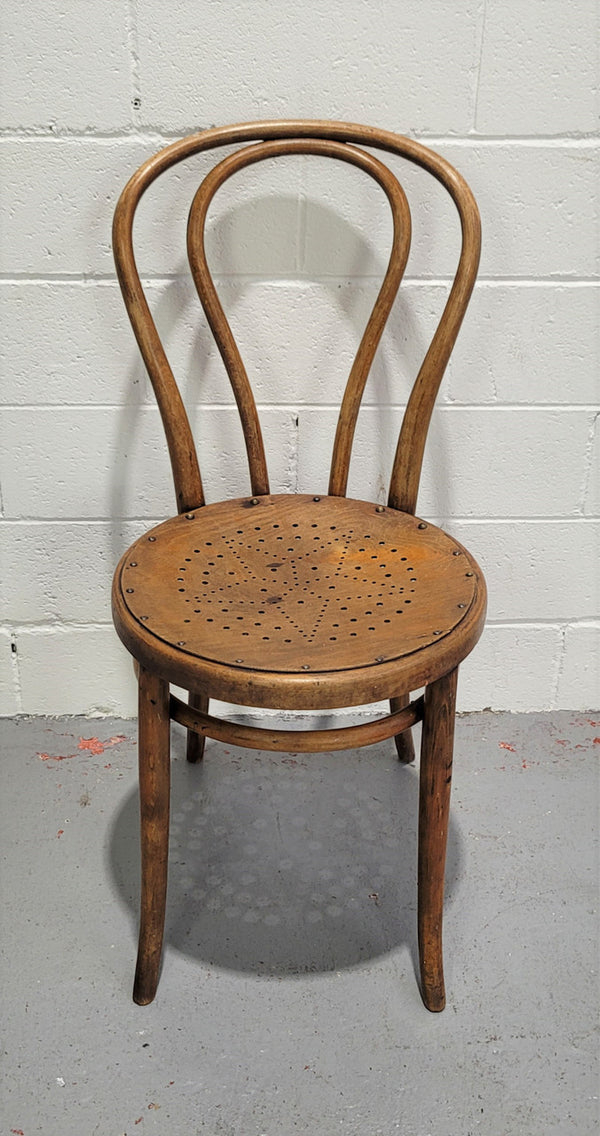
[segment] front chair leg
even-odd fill
[[[396,735],[394,739],[399,760],[403,763],[407,764],[415,761],[415,752],[411,729],[409,728],[401,733]],[[410,702],[410,693],[390,699],[390,706],[391,712],[394,713],[405,708]]]
[[[445,1005],[442,948],[442,927],[445,865],[453,752],[453,744],[458,667],[426,688],[422,732],[420,771],[418,854],[418,924],[419,954],[423,1000],[430,1011],[441,1011]]]
[[[140,666],[139,673],[139,711],[138,734],[139,782],[141,825],[141,867],[142,871],[141,910],[138,954],[133,996],[134,1001],[143,1006],[154,999],[158,982],[163,939],[166,901],[169,823],[170,779],[170,737],[169,688],[167,683]]]
[[[201,735],[192,730],[188,730],[187,735],[187,744],[186,753],[187,761],[191,763],[197,763],[203,759],[206,739],[206,735]],[[190,707],[203,713],[208,713],[209,700],[207,695],[190,692],[188,703]]]

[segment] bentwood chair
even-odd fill
[[[178,513],[137,540],[121,559],[113,582],[113,612],[117,632],[134,659],[139,681],[139,759],[142,867],[141,926],[133,1000],[143,1005],[153,1000],[158,983],[166,900],[170,775],[169,739],[171,718],[188,728],[188,761],[201,760],[206,737],[261,750],[319,752],[356,747],[394,738],[400,761],[414,759],[410,728],[422,720],[418,853],[418,929],[422,995],[430,1011],[445,1007],[441,930],[458,665],[480,639],[487,593],[480,568],[462,545],[414,513],[425,443],[434,401],[469,300],[477,272],[480,244],[479,214],[469,187],[448,162],[413,140],[385,131],[337,121],[261,121],[210,129],[169,145],[141,166],[123,190],[114,218],[114,254],[126,308],[157,398],[170,452]],[[325,156],[351,164],[373,177],[387,196],[393,217],[392,251],[383,282],[357,351],[341,404],[327,493],[271,495],[257,411],[250,384],[207,266],[204,244],[205,216],[215,193],[232,174],[252,164],[287,154]],[[195,193],[188,220],[188,256],[197,291],[229,376],[241,417],[250,471],[249,496],[206,505],[194,443],[185,409],[142,289],[131,242],[134,216],[140,197],[161,173],[199,151],[243,144],[213,167]],[[371,153],[372,148],[401,156],[432,174],[451,195],[461,220],[462,248],[451,292],[408,399],[393,466],[387,506],[345,497],[353,437],[367,375],[404,272],[410,244],[410,211],[397,177]],[[210,697],[246,706],[295,710],[322,710],[390,700],[390,715],[349,727],[297,732],[237,725],[208,714]],[[190,691],[188,704],[170,694],[170,683]],[[424,695],[411,701],[409,693],[425,687]]]

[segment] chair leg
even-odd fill
[[[411,729],[410,728],[397,735],[394,739],[399,760],[403,763],[407,764],[415,761],[415,752]],[[410,701],[410,694],[400,696],[390,699],[390,708],[392,713],[399,711],[408,705]]]
[[[187,761],[191,763],[196,763],[203,760],[206,738],[198,734],[191,730],[188,730],[187,737],[187,744],[186,753]],[[190,708],[206,713],[208,712],[209,700],[206,695],[190,692],[189,697],[189,704]]]
[[[166,682],[140,666],[139,677],[139,707],[138,744],[141,827],[141,867],[142,871],[141,908],[138,955],[133,994],[134,1001],[143,1006],[154,999],[158,983],[164,928],[167,882],[170,785],[170,737],[169,688]]]
[[[442,948],[442,927],[445,865],[452,767],[455,712],[458,667],[426,688],[421,749],[420,776],[418,852],[418,924],[419,954],[423,1000],[428,1009],[435,1012],[443,1010],[445,1003]]]

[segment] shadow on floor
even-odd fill
[[[364,962],[406,945],[418,970],[416,936],[416,835],[418,811],[418,770],[398,764],[388,743],[339,754],[287,755],[228,749],[209,740],[203,765],[189,766],[184,758],[182,745],[175,745],[173,755],[169,892],[165,943],[187,955],[235,971],[284,975],[332,971]],[[108,851],[110,873],[136,924],[139,890],[139,832],[137,791],[128,795],[113,822]],[[448,848],[447,901],[461,872],[461,836],[451,816]]]

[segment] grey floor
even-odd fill
[[[396,763],[391,742],[344,754],[283,756],[231,749],[210,741],[202,768],[185,764],[183,732],[174,726],[173,813],[167,944],[158,998],[149,1008],[131,1003],[138,880],[135,723],[102,719],[24,719],[2,722],[3,948],[3,1104],[0,1133],[28,1136],[145,1136],[286,1136],[298,1133],[353,1136],[545,1136],[596,1133],[598,1123],[596,853],[600,716],[559,713],[548,715],[477,714],[459,718],[448,860],[445,941],[448,1006],[442,1015],[429,1014],[420,1001],[415,973],[415,870],[417,769]]]

